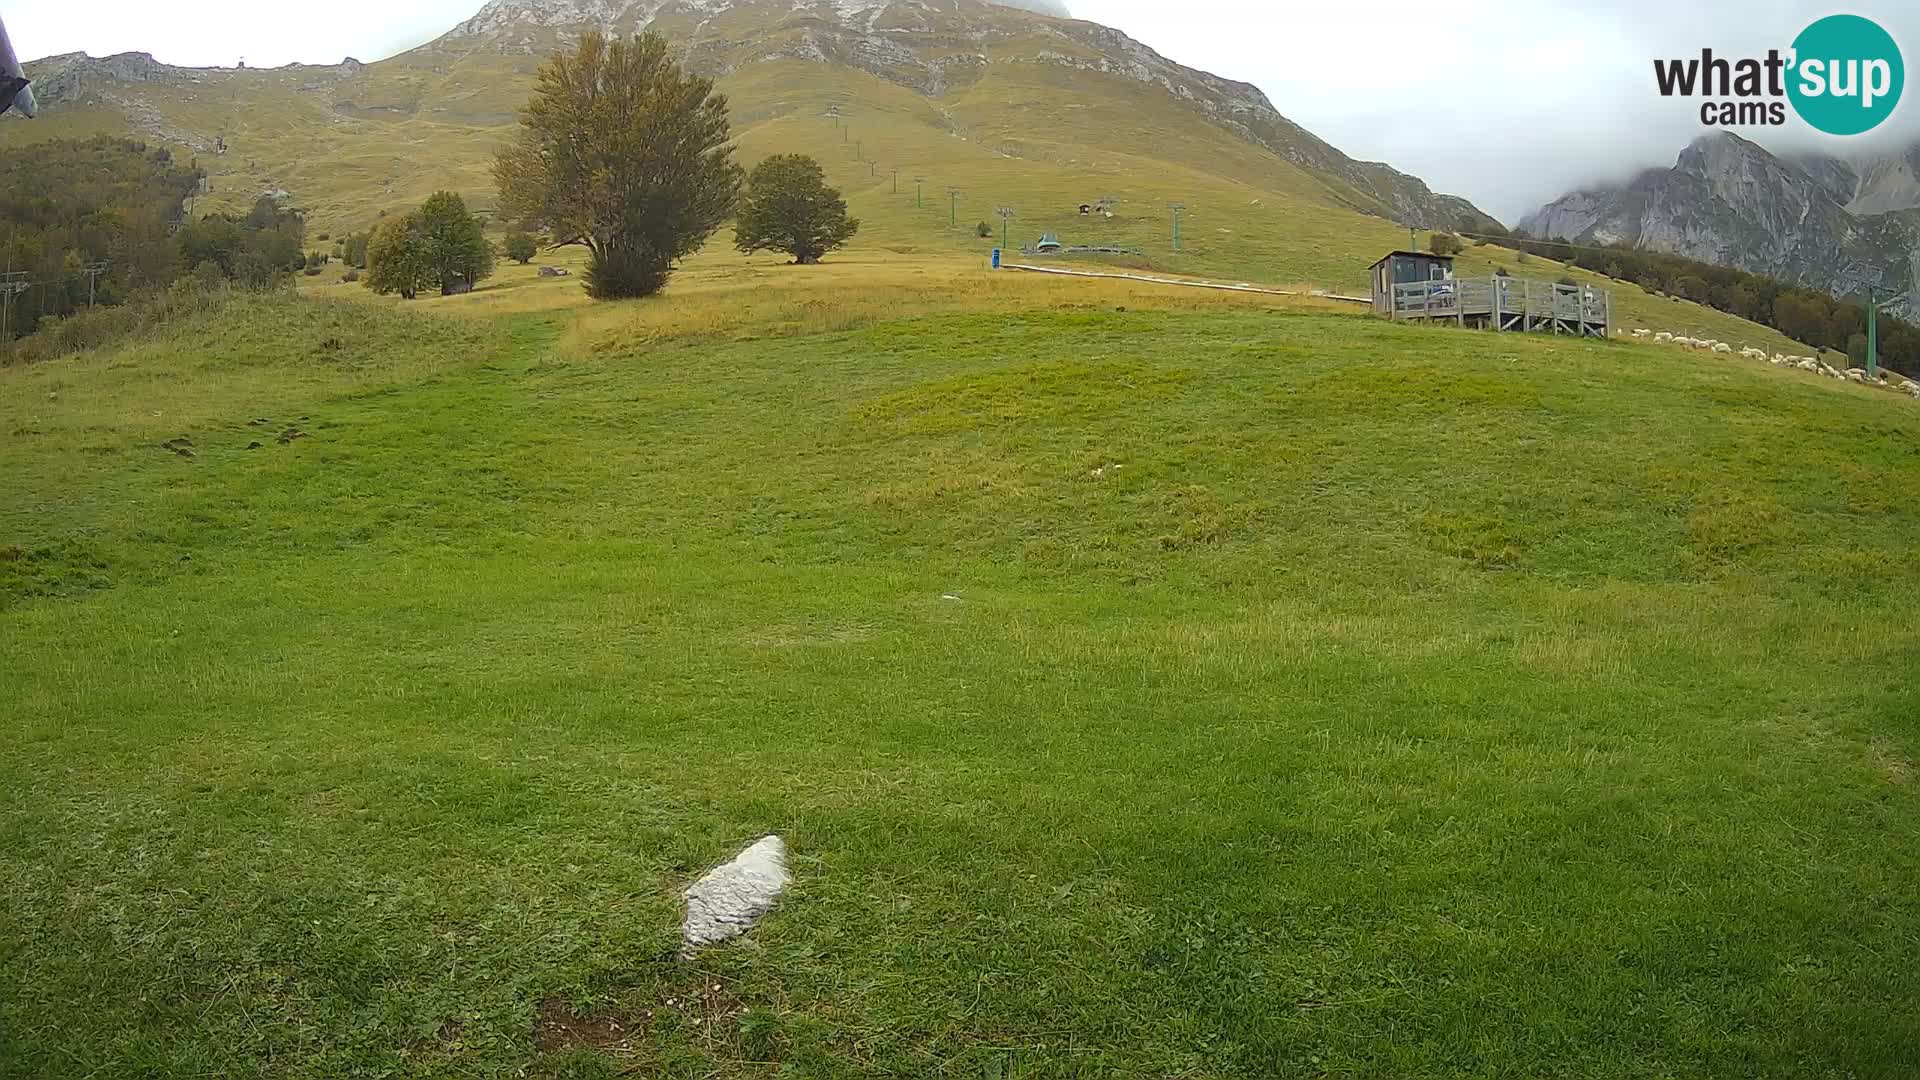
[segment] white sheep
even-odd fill
[[[1670,332],[1661,332],[1653,336],[1656,343],[1667,343],[1675,340],[1675,336]]]
[[[1713,351],[1717,353],[1724,353],[1731,354],[1734,350],[1730,344],[1722,343],[1717,343],[1713,345]]]

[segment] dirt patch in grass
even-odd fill
[[[536,1047],[543,1052],[556,1052],[574,1049],[615,1050],[629,1049],[632,1040],[644,1035],[645,1023],[611,1017],[588,1017],[579,1015],[562,998],[548,998],[541,1003],[535,1024],[534,1038]]]

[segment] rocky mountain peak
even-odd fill
[[[1866,284],[1910,288],[1920,276],[1912,251],[1920,242],[1920,149],[1859,163],[1813,154],[1786,159],[1751,141],[1726,132],[1697,138],[1679,154],[1672,169],[1651,169],[1625,184],[1570,193],[1521,220],[1520,228],[1532,235],[1581,243],[1621,243],[1760,273],[1844,296],[1856,293]]]
[[[604,33],[634,33],[646,29],[661,16],[682,13],[708,19],[753,4],[754,0],[489,0],[476,15],[453,28],[453,36],[491,35],[519,28],[562,30],[597,29]],[[843,21],[859,18],[870,26],[878,15],[892,8],[917,9],[930,13],[963,9],[966,5],[995,6],[1062,18],[1071,17],[1063,0],[945,0],[944,4],[927,0],[791,0],[789,10],[826,14]]]

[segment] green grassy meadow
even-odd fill
[[[1306,301],[1180,297],[1113,283],[1033,284],[1078,300],[1028,310],[987,303],[1006,275],[945,307],[884,295],[847,314],[804,287],[726,318],[740,297],[696,264],[662,300],[590,308],[546,305],[521,267],[474,295],[414,306],[313,297],[247,300],[123,348],[0,373],[0,1076],[374,1077],[1907,1077],[1920,1070],[1919,626],[1920,408],[1885,393],[1675,349],[1395,326]],[[679,890],[768,831],[792,845],[796,886],[749,939],[678,962]]]

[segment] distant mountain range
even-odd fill
[[[1699,138],[1685,149],[1671,169],[1649,169],[1625,184],[1571,192],[1524,218],[1517,227],[1533,236],[1582,243],[1621,243],[1760,273],[1841,296],[1858,296],[1870,285],[1906,294],[1920,287],[1920,143],[1902,152],[1852,161],[1820,155],[1780,156],[1729,132]],[[1911,297],[1892,306],[1903,315],[1920,314],[1920,305]]]

